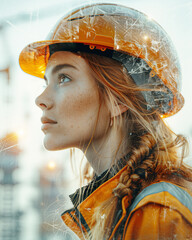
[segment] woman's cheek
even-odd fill
[[[99,108],[99,99],[98,94],[96,94],[91,88],[91,91],[85,91],[81,93],[75,92],[74,92],[68,96],[63,99],[60,109],[60,114],[61,114],[66,118],[75,118],[74,120],[78,121],[81,117],[85,118],[89,118],[94,116],[97,112]],[[90,119],[85,119],[85,121],[88,120]]]

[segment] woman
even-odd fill
[[[42,124],[42,130],[45,134],[44,145],[49,150],[57,150],[76,147],[83,151],[94,171],[94,177],[88,185],[83,187],[70,196],[75,207],[63,213],[62,218],[67,226],[73,230],[81,239],[192,239],[192,191],[191,187],[192,175],[191,168],[182,162],[187,149],[187,141],[183,136],[174,134],[164,123],[163,118],[170,116],[178,112],[184,104],[184,100],[178,89],[181,78],[179,61],[171,41],[163,29],[155,22],[142,13],[130,8],[113,4],[96,4],[78,8],[64,17],[51,32],[47,40],[30,44],[20,53],[20,66],[27,73],[45,79],[47,85],[43,93],[36,99],[36,104],[43,110]],[[90,177],[87,167],[84,177]]]

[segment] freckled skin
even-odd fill
[[[51,126],[51,127],[44,131],[45,136],[44,141],[45,148],[49,150],[58,150],[73,147],[79,148],[83,150],[88,144],[93,132],[99,110],[100,103],[98,87],[91,73],[91,71],[84,59],[70,52],[56,52],[51,57],[48,63],[45,74],[47,79],[48,85],[41,95],[37,97],[36,104],[43,110],[43,115],[57,122],[58,123]],[[104,102],[102,102],[100,110],[99,117],[93,140],[97,144],[101,142],[105,136],[107,127],[108,127],[110,119],[110,114],[109,110]],[[76,68],[68,67],[63,68],[54,73],[53,71],[54,67],[61,64],[70,64]],[[58,83],[59,74],[65,74],[71,80],[60,84]]]

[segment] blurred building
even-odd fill
[[[36,209],[38,210],[40,219],[39,231],[40,239],[43,240],[50,240],[54,239],[57,240],[70,239],[74,239],[69,236],[64,227],[64,225],[61,219],[61,213],[69,207],[68,196],[67,191],[69,185],[66,181],[66,170],[63,166],[58,164],[57,161],[51,161],[42,166],[39,171],[39,182],[37,186],[39,189],[39,198],[36,205]]]
[[[15,205],[15,197],[16,199],[15,187],[18,183],[14,176],[14,172],[19,168],[18,161],[19,156],[21,152],[17,146],[18,142],[17,136],[13,133],[9,133],[4,138],[0,139],[0,149],[1,147],[0,156],[0,240],[20,240],[21,224],[21,217],[22,213]]]

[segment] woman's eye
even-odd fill
[[[59,84],[65,83],[71,81],[71,79],[67,76],[63,74],[61,74],[58,76]]]

